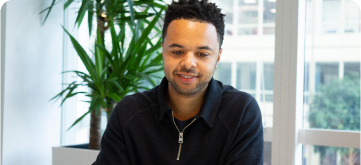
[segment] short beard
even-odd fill
[[[197,84],[195,85],[197,86],[191,89],[184,89],[179,86],[178,85],[174,79],[167,78],[169,83],[171,84],[171,85],[177,92],[178,93],[185,96],[191,96],[196,94],[207,86],[211,78],[210,77],[208,81],[201,81]],[[181,70],[180,71],[183,72],[196,74],[195,71],[195,69],[191,69],[181,68]],[[175,73],[179,72],[176,70],[175,69],[172,73],[172,74],[175,79],[178,75]],[[204,76],[202,74],[198,74],[198,78],[200,79]]]

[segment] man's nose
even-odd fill
[[[188,52],[185,56],[183,61],[182,61],[181,65],[189,69],[193,67],[196,67],[196,61],[195,54],[192,52]]]

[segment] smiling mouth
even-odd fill
[[[184,84],[189,85],[193,83],[194,81],[195,83],[195,81],[198,76],[191,75],[177,74],[178,77],[181,83]]]
[[[197,77],[195,76],[188,76],[180,74],[180,76],[188,79],[190,78]]]

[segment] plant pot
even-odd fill
[[[64,146],[56,147],[52,147],[52,164],[55,165],[89,165],[93,163],[96,159],[100,151],[96,150],[88,149],[88,144],[81,144],[79,145]]]

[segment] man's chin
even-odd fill
[[[180,82],[170,81],[169,81],[171,85],[176,92],[181,95],[188,96],[196,95],[198,93],[203,90],[205,86],[206,87],[208,83],[196,83],[184,84]]]

